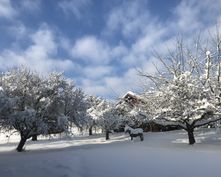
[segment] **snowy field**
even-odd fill
[[[198,130],[196,133],[197,144],[191,146],[187,144],[186,133],[182,131],[151,133],[146,133],[144,142],[140,142],[139,139],[132,141],[129,140],[128,135],[122,134],[111,134],[111,141],[105,141],[101,135],[94,135],[90,137],[86,136],[67,138],[58,138],[50,140],[41,140],[34,142],[29,141],[25,147],[26,151],[21,153],[15,152],[16,143],[14,138],[7,143],[2,139],[0,146],[0,177],[221,177],[220,165],[221,161],[221,133],[213,130],[209,131]]]

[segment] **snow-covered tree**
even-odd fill
[[[68,130],[69,122],[73,122],[77,125],[81,125],[84,124],[87,106],[83,92],[79,89],[75,88],[75,86],[66,79],[65,79],[63,75],[59,73],[52,73],[48,76],[44,78],[24,67],[13,69],[1,75],[0,89],[0,97],[1,99],[0,103],[1,107],[0,112],[0,125],[5,130],[15,129],[19,132],[21,139],[17,149],[18,151],[22,151],[24,145],[27,140],[32,137],[36,137],[41,134],[60,133]]]
[[[114,104],[104,101],[100,103],[99,108],[100,108],[99,113],[99,125],[105,130],[106,136],[106,140],[110,139],[109,138],[109,133],[115,129],[119,126],[121,121],[119,115],[118,115],[116,110]]]
[[[46,93],[44,97],[41,100],[44,104],[43,116],[48,128],[48,133],[60,133],[68,130],[68,116],[64,114],[65,104],[64,97],[67,85],[66,79],[65,79],[61,73],[51,73],[48,78],[45,79],[45,89]]]
[[[162,124],[167,125],[175,125],[187,131],[189,139],[189,144],[195,144],[194,133],[194,128],[202,126],[216,121],[220,119],[220,114],[219,116],[218,110],[213,101],[208,95],[208,90],[200,84],[198,79],[194,78],[188,71],[182,74],[177,78],[175,78],[169,83],[163,87],[163,91],[159,91],[158,97],[161,97],[159,103],[158,107],[155,111],[155,121]]]
[[[141,76],[144,76],[152,81],[155,87],[150,97],[152,99],[147,99],[147,103],[149,104],[149,109],[155,121],[164,125],[175,125],[187,131],[189,139],[189,144],[195,144],[194,133],[194,128],[202,126],[220,120],[220,86],[220,48],[216,46],[218,51],[212,50],[212,45],[208,45],[211,47],[211,51],[206,50],[202,50],[201,42],[198,40],[195,45],[192,44],[190,49],[178,40],[176,48],[172,51],[169,51],[169,55],[164,58],[158,55],[156,56],[161,62],[163,69],[160,70],[156,67],[156,74],[152,75],[148,74],[144,74],[144,72],[140,72]],[[220,45],[220,42],[216,43]]]
[[[86,96],[82,90],[75,87],[73,83],[74,82],[67,82],[67,84],[65,88],[63,97],[64,101],[64,115],[68,117],[69,122],[70,126],[69,124],[70,129],[72,127],[72,123],[74,123],[77,127],[82,129],[87,123],[88,120],[87,115],[88,102],[87,101]]]
[[[97,97],[91,96],[88,98],[90,105],[90,106],[87,112],[88,112],[89,117],[91,118],[89,122],[89,134],[92,134],[92,128],[93,126],[97,126],[104,130],[106,135],[106,140],[108,140],[110,131],[116,128],[120,120],[116,110],[114,104],[107,101]]]
[[[98,125],[98,121],[100,114],[97,113],[99,113],[98,110],[101,111],[99,106],[103,101],[104,100],[100,98],[95,96],[88,96],[87,99],[88,106],[87,113],[87,125],[89,128],[89,135],[92,135],[92,131],[93,127],[97,126]]]
[[[13,100],[8,97],[7,96],[4,91],[2,87],[0,87],[0,129],[5,129],[9,128],[10,130],[10,126],[8,126],[7,121],[7,117],[12,114],[13,110],[13,105],[14,107],[13,102],[14,104]]]
[[[73,83],[73,81],[65,79],[63,75],[58,73],[52,73],[47,80],[46,85],[46,86],[48,90],[47,100],[49,101],[47,105],[45,110],[47,111],[47,121],[49,121],[49,127],[50,125],[49,133],[67,131],[69,126],[71,129],[73,122],[77,127],[81,128],[86,124],[87,120],[87,112],[88,104],[85,95],[81,89],[75,87]]]
[[[136,94],[130,91],[129,91],[118,101],[115,107],[116,110],[119,117],[120,117],[121,123],[122,125],[126,125],[126,124],[131,126],[138,127],[145,123],[149,122],[148,109],[146,109],[146,103],[143,96],[141,95]]]
[[[41,117],[40,111],[38,106],[42,97],[42,81],[40,77],[36,74],[25,68],[21,68],[13,69],[10,71],[5,73],[1,78],[1,86],[5,93],[8,98],[13,101],[12,103],[13,107],[10,115],[5,116],[4,123],[5,127],[9,128],[13,128],[17,130],[20,134],[21,139],[19,144],[17,148],[18,151],[21,151],[27,139],[34,135],[39,134],[45,133],[47,131],[47,127],[42,116]]]

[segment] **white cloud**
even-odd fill
[[[25,65],[29,67],[34,70],[38,71],[43,74],[47,74],[47,73],[55,70],[62,71],[67,71],[78,67],[72,60],[63,58],[55,57],[57,53],[57,48],[58,44],[56,40],[55,39],[55,35],[46,24],[43,24],[37,31],[29,35],[29,37],[32,43],[25,49],[18,51],[17,51],[10,49],[5,50],[1,53],[0,54],[0,64],[1,62],[0,68],[1,70],[5,70],[9,68],[21,65]]]
[[[127,47],[121,40],[117,45],[111,45],[103,40],[99,39],[94,36],[88,36],[78,39],[75,44],[72,51],[72,56],[84,60],[87,66],[83,69],[84,77],[86,77],[84,81],[81,85],[87,93],[112,97],[117,95],[118,97],[126,92],[126,91],[131,90],[135,91],[140,89],[142,84],[140,76],[135,68],[140,68],[145,71],[148,71],[155,74],[156,70],[153,66],[154,59],[148,60],[154,47],[156,47],[161,44],[162,40],[160,39],[166,34],[167,30],[153,18],[150,18],[148,10],[145,9],[139,1],[134,1],[132,2],[125,2],[123,5],[113,9],[110,13],[106,28],[103,29],[114,33],[117,31],[121,31],[125,38],[134,38],[133,42]],[[103,66],[97,68],[90,64],[101,65]]]
[[[144,5],[144,1],[133,0],[135,1],[125,1],[120,5],[112,9],[108,15],[107,22],[102,34],[108,34],[108,36],[116,37],[121,33],[126,41],[129,39],[130,43],[127,47],[124,43],[120,43],[116,46],[113,46],[101,39],[95,38],[91,38],[94,40],[86,40],[78,45],[78,56],[84,58],[89,58],[95,61],[96,64],[103,64],[103,60],[100,58],[107,58],[106,61],[117,61],[118,65],[115,64],[111,65],[113,73],[109,73],[97,79],[97,77],[88,77],[85,79],[89,80],[86,85],[82,83],[82,87],[86,89],[89,93],[93,93],[99,95],[114,95],[113,91],[120,95],[129,90],[138,90],[147,81],[139,77],[136,68],[138,68],[149,74],[155,74],[156,72],[155,64],[160,70],[163,67],[159,60],[153,57],[153,51],[155,50],[163,56],[168,55],[168,49],[174,50],[176,34],[181,33],[185,39],[185,41],[189,41],[196,34],[196,30],[203,31],[209,30],[211,26],[214,26],[214,17],[221,20],[220,15],[219,8],[213,4],[220,3],[216,0],[212,0],[212,5],[209,4],[210,0],[206,0],[205,3],[194,0],[182,1],[171,11],[171,15],[169,19],[164,21],[159,21],[156,16],[151,15],[148,8]],[[93,71],[93,66],[88,66],[91,71]],[[121,73],[113,72],[122,69]],[[106,57],[100,57],[103,56],[102,52],[104,52]],[[208,13],[212,8],[213,12]],[[211,16],[211,13],[216,15]]]
[[[152,14],[149,8],[146,0],[134,0],[132,1],[123,1],[115,7],[105,16],[107,21],[101,33],[94,35],[84,35],[75,40],[74,45],[72,40],[54,32],[46,25],[42,25],[38,30],[33,32],[28,29],[21,23],[14,24],[14,28],[10,28],[21,41],[26,36],[32,43],[23,50],[16,50],[8,49],[0,53],[0,69],[4,69],[22,64],[28,65],[32,68],[45,73],[55,70],[61,70],[78,72],[76,78],[78,82],[87,93],[108,97],[119,96],[130,90],[134,91],[139,90],[143,79],[139,77],[136,68],[140,68],[145,72],[153,74],[157,72],[153,63],[155,63],[159,68],[163,67],[157,59],[153,57],[153,49],[164,56],[168,53],[167,48],[174,48],[174,37],[180,32],[186,40],[190,40],[197,31],[206,31],[209,29],[214,30],[214,25],[216,21],[221,19],[220,6],[221,0],[204,0],[203,2],[195,0],[182,0],[174,9],[170,9],[171,13],[168,19],[160,20],[157,16]],[[59,6],[66,15],[72,15],[79,20],[84,14],[85,9],[93,2],[90,0],[62,0],[58,2]],[[9,0],[0,1],[0,16],[5,17],[13,17],[16,13]],[[58,53],[60,49],[64,50],[70,55],[71,59],[61,58]],[[23,9],[31,7],[30,3],[35,3],[38,1],[23,0]],[[38,3],[35,8],[40,8]],[[5,11],[1,11],[4,6]]]
[[[59,2],[59,6],[66,15],[69,15],[69,13],[73,14],[77,19],[80,19],[83,14],[84,14],[85,8],[86,7],[87,7],[92,3],[91,0],[63,0]]]
[[[100,80],[88,78],[82,77],[80,78],[81,82],[81,85],[80,85],[87,94],[93,95],[97,95],[101,96],[106,97],[111,93],[109,91],[106,86],[105,88],[104,82],[100,79]]]
[[[18,3],[16,6],[15,3],[12,1],[14,0],[0,0],[0,17],[9,19],[14,20],[14,23],[16,23],[15,18],[16,17],[20,15],[25,11],[25,12],[29,11],[30,12],[34,12],[40,10],[41,0],[22,0],[18,1]]]
[[[175,18],[176,16],[176,20],[175,24],[176,28],[178,28],[180,32],[184,32],[192,30],[199,28],[200,24],[199,16],[200,10],[200,8],[195,8],[194,4],[190,1],[183,1],[175,8],[174,13]]]
[[[32,69],[33,70],[37,71],[44,75],[50,73],[48,72],[57,71],[66,71],[74,68],[75,66],[72,62],[71,60],[58,59],[48,58],[40,58],[37,60],[34,58],[26,58],[28,57],[24,54],[26,53],[15,52],[8,50],[7,50],[0,54],[0,61],[1,65],[0,68],[1,70],[5,70],[15,67],[23,65],[28,67]]]
[[[110,66],[89,66],[82,68],[83,75],[88,78],[95,79],[100,79],[105,76],[115,74],[113,73],[114,69],[114,68]]]
[[[146,2],[142,0],[138,1],[137,0],[133,1],[125,1],[120,5],[115,8],[114,7],[110,13],[109,13],[107,21],[107,33],[110,32],[119,32],[119,31],[127,38],[133,38],[137,36],[138,35],[142,34],[143,30],[145,27],[149,22],[150,18],[149,11],[145,7]]]
[[[40,9],[42,0],[21,0],[20,2],[21,8],[25,9],[27,12],[27,10],[32,12],[37,11],[41,10]]]
[[[98,95],[103,97],[107,97],[110,93],[110,90],[109,90],[105,87],[102,85],[92,85],[92,84],[89,86],[84,86],[83,88],[86,93],[92,95]]]
[[[0,17],[11,18],[15,16],[16,14],[16,12],[12,5],[11,1],[9,0],[1,0],[0,3]]]
[[[158,26],[157,24],[153,24],[153,26],[147,26],[145,33],[139,38],[138,38],[132,46],[132,49],[138,53],[144,53],[144,52],[153,50],[153,49],[157,42],[158,43],[162,36],[165,35],[165,31],[166,32],[164,28],[161,27],[163,26]]]
[[[139,77],[136,69],[132,68],[130,68],[120,77],[116,76],[106,77],[104,79],[106,86],[108,89],[109,90],[115,90],[113,91],[119,95],[117,96],[120,96],[124,94],[126,92],[130,90],[132,91],[136,90],[140,88],[139,81],[140,78]]]
[[[118,45],[114,46],[111,50],[111,54],[110,54],[113,58],[116,57],[118,59],[122,59],[120,58],[124,56],[127,55],[127,53],[129,53],[128,49],[121,41]]]
[[[60,38],[58,40],[60,41],[59,46],[60,47],[65,50],[68,51],[69,55],[70,53],[70,52],[72,49],[72,47],[70,39],[67,38],[61,35],[62,36],[57,36]]]
[[[55,40],[53,32],[46,26],[48,25],[42,25],[38,31],[33,34],[30,35],[30,37],[32,41],[33,44],[25,51],[27,57],[31,57],[36,59],[37,60],[41,58],[48,58],[46,57],[52,54],[56,54],[57,50],[57,44]]]
[[[96,64],[101,63],[99,64],[104,64],[108,62],[110,58],[110,51],[109,47],[105,42],[100,40],[93,36],[87,36],[77,40],[72,50],[72,56],[75,57],[80,58],[85,61],[90,63],[94,63]]]
[[[141,82],[136,69],[134,68],[130,68],[121,76],[120,76],[115,73],[108,73],[108,75],[105,74],[101,77],[87,77],[81,78],[81,84],[80,86],[85,90],[87,94],[97,95],[102,96],[108,98],[117,98],[122,95],[129,90],[135,91],[140,89],[141,88],[140,86]]]
[[[24,25],[23,23],[19,22],[15,22],[14,24],[8,27],[6,27],[6,29],[9,34],[10,35],[14,38],[18,40],[23,38],[28,34],[28,30]]]

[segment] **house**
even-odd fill
[[[142,96],[130,91],[129,91],[124,95],[122,96],[116,104],[116,108],[120,113],[121,115],[125,115],[129,112],[133,110],[133,108],[137,107],[144,108],[145,106],[145,101],[142,97]],[[142,112],[139,112],[139,116],[142,116],[147,119],[147,120],[140,124],[139,123],[139,127],[143,129],[146,132],[150,131],[152,132],[167,131],[177,129],[177,127],[169,126],[165,126],[158,124],[155,122],[151,120],[148,120],[148,115],[144,112],[140,111]],[[121,126],[124,127],[124,125]]]

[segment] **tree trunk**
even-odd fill
[[[83,128],[81,126],[80,128],[80,132],[82,133],[83,132]]]
[[[89,129],[89,135],[90,135],[94,134],[92,132],[92,126],[90,126]]]
[[[21,138],[21,139],[17,147],[17,151],[20,152],[23,150],[23,146],[25,145],[27,138]]]
[[[106,129],[106,140],[107,140],[111,139],[109,137],[109,129]]]
[[[194,129],[192,128],[190,129],[188,129],[187,132],[188,132],[189,144],[192,145],[195,143],[194,133]]]
[[[32,137],[32,141],[37,141],[37,135],[33,135]]]

